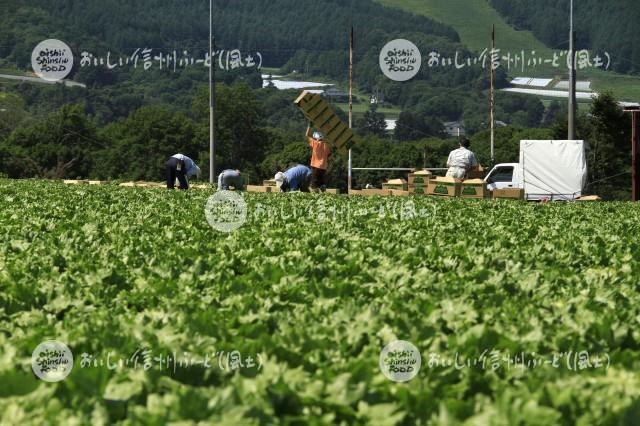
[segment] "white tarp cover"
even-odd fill
[[[516,85],[528,86],[539,87],[545,87],[549,85],[553,80],[553,79],[532,78],[528,77],[517,77],[511,80],[511,84]]]
[[[522,168],[525,193],[530,198],[543,198],[550,195],[554,199],[573,199],[581,196],[587,180],[587,165],[584,141],[549,140],[521,140],[520,145],[520,164]]]

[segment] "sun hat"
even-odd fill
[[[282,184],[284,183],[285,177],[284,173],[280,172],[279,172],[275,175],[274,179],[276,183],[277,188],[281,188]]]

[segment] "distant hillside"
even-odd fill
[[[617,72],[640,74],[640,50],[638,26],[640,22],[640,3],[636,0],[583,0],[574,2],[574,24],[577,34],[578,48],[586,48],[600,52],[608,52],[613,58],[612,68]],[[568,38],[569,1],[547,0],[490,0],[494,7],[504,15],[515,26],[531,30],[542,41],[555,48],[568,48]]]
[[[198,0],[137,0],[133,1],[113,0],[2,0],[14,2],[14,6],[4,10],[0,25],[0,57],[23,68],[29,62],[32,47],[42,39],[57,37],[84,48],[99,46],[117,51],[147,47],[166,48],[207,48],[209,31],[209,2]],[[264,56],[266,66],[283,66],[299,49],[318,53],[347,48],[349,27],[353,24],[358,30],[358,46],[365,49],[386,39],[387,35],[413,32],[457,42],[460,38],[452,28],[424,17],[412,15],[399,10],[390,10],[369,0],[355,0],[348,2],[337,0],[215,0],[214,5],[214,33],[219,46],[260,51]]]
[[[408,83],[400,85],[381,75],[379,64],[379,51],[389,41],[396,38],[410,38],[421,50],[434,49],[450,57],[457,51],[469,54],[456,31],[449,26],[429,18],[393,8],[388,8],[371,0],[214,0],[214,33],[218,49],[240,49],[246,53],[261,52],[264,66],[325,78],[344,84],[348,78],[348,39],[351,26],[355,28],[355,80],[357,88],[364,93],[381,92],[388,102],[403,107],[410,107],[435,96],[434,91],[458,88],[466,91],[484,89],[488,85],[486,73],[479,69],[458,69],[423,66],[418,75]],[[23,0],[16,4],[0,22],[0,68],[29,70],[32,48],[43,39],[56,38],[64,40],[75,50],[90,50],[101,56],[109,49],[114,55],[131,54],[137,49],[152,48],[156,51],[187,50],[201,58],[208,49],[209,25],[209,2],[198,0],[138,0],[134,1],[114,0]],[[86,67],[81,69],[76,65],[71,77],[92,87],[111,86],[132,81],[132,73]],[[182,81],[174,82],[182,94],[198,80],[206,80],[204,66],[179,74]],[[142,84],[153,85],[152,91],[166,91],[166,73]],[[251,78],[253,82],[261,77],[255,74]]]
[[[239,49],[244,53],[261,52],[263,59],[262,65],[285,73],[332,82],[344,87],[348,78],[348,42],[351,25],[355,31],[355,87],[368,105],[368,95],[374,92],[384,96],[385,102],[403,110],[416,109],[422,104],[444,120],[455,120],[473,115],[478,117],[466,120],[479,126],[486,115],[486,96],[482,93],[488,86],[487,73],[478,68],[433,67],[423,66],[417,76],[405,83],[394,82],[380,73],[379,52],[390,39],[403,38],[411,40],[424,52],[434,49],[449,57],[460,51],[464,56],[471,56],[452,27],[428,17],[381,5],[371,0],[215,0],[213,18],[217,49]],[[188,50],[193,56],[202,58],[208,49],[209,25],[209,2],[200,0],[0,0],[11,3],[0,21],[0,71],[29,71],[32,49],[43,39],[56,38],[66,41],[78,56],[83,49],[104,57],[110,50],[113,58],[132,55],[137,49],[152,48],[154,53]],[[61,91],[56,102],[49,102],[48,88],[12,83],[9,87],[32,113],[36,106],[46,113],[59,107],[61,103],[84,102],[86,111],[103,125],[127,116],[141,106],[163,104],[188,113],[194,92],[207,81],[206,67],[194,67],[174,73],[159,70],[155,62],[148,71],[123,67],[109,70],[104,66],[80,68],[78,59],[69,77],[85,84],[90,96],[81,95],[76,91]],[[219,82],[230,83],[240,78],[249,82],[252,87],[261,87],[262,79],[254,67],[216,74]],[[454,92],[458,101],[450,102]],[[505,83],[502,73],[498,81]]]
[[[478,52],[490,46],[491,24],[496,24],[496,46],[504,52],[535,51],[545,57],[550,57],[552,49],[567,49],[569,1],[547,0],[533,2],[527,0],[463,0],[374,0],[381,4],[424,16],[452,26],[459,34],[462,43],[471,49]],[[600,4],[594,0],[576,1],[576,28],[580,30],[578,47],[598,50],[600,45],[593,36],[586,41],[586,34],[599,34],[603,37],[616,38],[615,42],[606,42],[606,51],[612,55],[614,72],[591,69],[584,69],[579,72],[579,78],[589,80],[596,91],[609,91],[620,100],[640,101],[640,79],[634,75],[625,75],[635,70],[630,66],[640,67],[640,58],[636,57],[640,48],[634,42],[638,37],[631,21],[640,22],[640,8],[635,0],[617,0]],[[509,75],[554,78],[566,78],[566,68],[555,68],[548,66],[537,66],[527,69],[524,74],[512,69]],[[628,12],[628,16],[618,20],[624,25],[618,25],[615,17]],[[544,26],[526,26],[526,19]],[[589,21],[584,23],[585,15],[590,9]],[[533,32],[526,29],[533,28]]]
[[[378,3],[428,17],[452,26],[460,35],[462,43],[478,53],[491,45],[491,27],[495,23],[499,48],[510,51],[516,52],[522,49],[542,51],[547,51],[547,47],[528,31],[517,31],[485,0],[376,0]]]

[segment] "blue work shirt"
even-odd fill
[[[187,176],[191,176],[196,175],[200,173],[200,169],[191,158],[182,154],[179,153],[172,156],[172,158],[176,158],[176,159],[184,161],[185,167],[185,173]]]
[[[238,190],[243,190],[243,181],[240,172],[236,170],[232,169],[228,169],[223,171],[219,174],[218,181],[218,190],[228,190],[231,185]]]
[[[310,168],[306,166],[302,165],[298,165],[291,168],[284,172],[288,185],[287,191],[294,191],[299,190],[309,176],[311,176],[312,172]]]

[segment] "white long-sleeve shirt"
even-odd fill
[[[463,147],[457,149],[450,152],[447,163],[447,167],[454,167],[466,169],[477,166],[478,164],[474,153]]]

